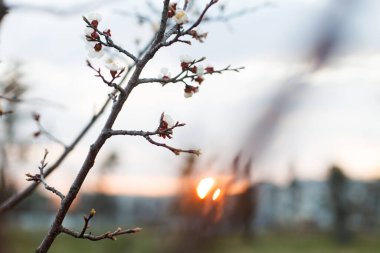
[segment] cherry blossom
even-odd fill
[[[97,13],[90,13],[87,17],[88,21],[90,22],[92,26],[97,27],[99,23],[102,19],[102,18],[101,14]]]
[[[91,58],[101,58],[104,54],[103,48],[101,44],[102,43],[100,43],[93,41],[89,41],[88,43],[87,41],[86,47],[88,50],[88,57]]]
[[[124,69],[124,68],[119,62],[112,58],[108,58],[105,63],[105,67],[109,69],[112,77],[115,77],[120,70]]]
[[[185,11],[180,9],[177,9],[173,17],[174,21],[179,25],[181,25],[187,23],[189,20],[187,15]]]
[[[158,76],[158,78],[160,78],[166,81],[170,79],[171,78],[171,74],[168,69],[169,68],[165,68],[165,66],[163,69],[162,67]]]

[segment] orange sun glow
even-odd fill
[[[217,188],[214,192],[212,198],[214,201],[218,199],[221,193],[221,189],[219,188]]]
[[[203,179],[198,183],[196,191],[197,191],[197,194],[200,199],[204,199],[208,194],[215,184],[215,179],[208,177]]]
[[[208,177],[206,178],[204,178],[201,180],[199,182],[196,189],[197,194],[200,199],[204,200],[207,196],[212,194],[212,200],[214,201],[218,200],[221,195],[222,192],[220,188],[216,188],[217,186],[216,181],[214,178]]]

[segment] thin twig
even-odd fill
[[[103,234],[99,235],[85,234],[81,235],[81,233],[74,231],[64,227],[60,227],[60,232],[70,235],[76,238],[89,239],[87,240],[96,241],[107,239],[116,240],[117,238],[115,237],[127,234],[131,234],[136,233],[142,230],[142,228],[138,228],[128,229],[117,228],[114,232],[107,232]]]
[[[0,110],[0,117],[6,115],[14,113],[12,112],[14,111],[9,110],[11,111],[4,111]]]
[[[60,145],[64,147],[64,149],[67,149],[67,145],[62,141],[60,140],[43,127],[43,126],[40,121],[41,120],[35,120],[39,130],[35,134],[35,136],[43,134],[44,135],[49,139],[54,142],[59,144]]]
[[[164,85],[168,83],[173,83],[182,82],[186,80],[193,80],[198,76],[195,74],[191,74],[187,71],[182,71],[182,72],[175,76],[175,77],[167,79],[157,78],[145,78],[139,79],[139,84],[146,83],[151,83],[158,82],[163,84]],[[243,67],[231,68],[231,65],[228,65],[228,66],[222,69],[218,70],[214,70],[211,72],[207,72],[203,74],[206,75],[211,75],[215,73],[220,74],[224,72],[229,71],[239,72],[239,71],[244,69],[246,67]],[[181,75],[185,73],[187,73],[183,76]],[[194,65],[189,65],[192,66]]]
[[[41,182],[44,185],[45,189],[53,193],[58,196],[62,201],[65,197],[65,195],[63,194],[58,190],[53,187],[48,185],[44,177],[44,169],[47,165],[46,159],[48,154],[48,150],[46,148],[43,159],[40,162],[40,166],[38,166],[38,168],[40,172],[39,174],[32,175],[28,173],[27,175],[26,173],[27,179],[27,181]]]
[[[51,174],[54,170],[58,168],[61,164],[76,146],[89,130],[95,123],[105,111],[111,100],[109,97],[105,102],[101,108],[98,113],[94,114],[90,120],[73,141],[63,152],[52,165],[45,170],[43,174],[45,178]],[[0,214],[5,212],[11,209],[17,205],[25,199],[36,189],[40,182],[35,182],[18,193],[13,195],[10,197],[0,205]]]
[[[161,127],[157,128],[157,130],[153,131],[146,131],[124,130],[110,130],[103,133],[109,137],[119,135],[137,136],[141,136],[143,137],[152,144],[163,147],[171,151],[175,154],[178,155],[181,153],[187,153],[194,154],[198,156],[200,155],[200,151],[198,150],[193,150],[191,149],[187,150],[176,148],[175,148],[164,143],[162,143],[155,141],[150,137],[153,136],[162,136],[170,138],[174,128],[185,126],[185,124],[183,123],[179,123],[177,122],[174,126],[164,129],[166,130],[161,130]]]
[[[93,66],[89,60],[86,61],[88,67],[89,67],[94,70],[97,74],[96,77],[100,77],[104,83],[108,85],[110,87],[112,87],[121,93],[125,93],[124,89],[119,85],[115,83],[114,84],[115,79],[119,78],[124,71],[125,69],[124,67],[117,75],[113,76],[111,80],[109,81],[107,81],[103,75],[102,76],[100,68],[97,69],[94,67]]]
[[[206,17],[204,21],[207,22],[226,22],[236,18],[241,17],[247,14],[252,13],[267,7],[272,7],[276,6],[272,3],[270,2],[265,2],[260,4],[249,8],[245,8],[228,14],[220,15],[212,17]]]
[[[160,143],[155,141],[149,136],[144,136],[144,138],[152,144],[158,146],[160,146],[166,148],[171,151],[176,155],[180,155],[180,153],[186,153],[193,154],[199,156],[201,154],[200,150],[191,150],[193,149],[187,150],[181,149],[172,147],[164,143]]]
[[[0,95],[0,99],[6,100],[10,102],[21,102],[24,101],[18,98],[14,98],[5,96],[4,95]]]
[[[82,230],[79,235],[79,237],[83,238],[84,235],[86,231],[90,226],[89,225],[90,220],[93,218],[96,213],[95,209],[91,209],[91,210],[88,216],[85,215],[83,218],[84,220],[84,224]]]

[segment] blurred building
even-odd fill
[[[255,186],[257,190],[252,203],[256,204],[254,216],[249,227],[255,232],[267,232],[279,230],[294,230],[329,231],[333,228],[334,218],[332,202],[327,181],[296,181],[283,187],[268,183],[260,183]],[[176,225],[183,219],[179,214],[173,215],[173,204],[177,197],[166,197],[156,198],[152,197],[92,195],[82,195],[77,205],[64,222],[70,226],[76,226],[82,222],[82,217],[92,208],[98,209],[95,221],[96,225],[115,224],[126,226],[159,226],[169,230],[176,229]],[[345,191],[342,197],[346,199],[348,211],[348,228],[353,231],[378,231],[380,226],[380,181],[353,181],[349,180]],[[54,214],[52,204],[45,198],[40,197],[37,205],[35,199],[27,202],[10,215],[16,216],[18,222],[26,228],[47,226]],[[225,219],[229,219],[228,213],[235,207],[239,194],[227,196],[224,205],[225,209],[223,215]],[[222,224],[224,231],[233,231],[225,227],[231,223],[227,222]]]
[[[332,209],[332,200],[330,196],[329,184],[325,181],[298,181],[296,185],[292,184],[286,187],[280,187],[272,184],[264,183],[259,185],[257,214],[255,218],[255,228],[259,230],[278,229],[308,229],[325,231],[331,229],[333,225],[334,217]],[[347,203],[348,221],[348,225],[351,230],[372,230],[377,228],[380,223],[380,181],[367,182],[359,181],[348,181],[346,189],[342,194]]]

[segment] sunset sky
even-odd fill
[[[220,69],[228,65],[246,67],[241,73],[230,72],[207,77],[199,92],[189,99],[183,98],[183,86],[173,85],[145,84],[134,90],[115,125],[115,129],[155,130],[162,111],[170,114],[174,120],[186,123],[185,127],[176,130],[170,144],[182,148],[201,148],[202,154],[197,164],[203,177],[227,171],[234,156],[242,149],[249,153],[251,145],[257,149],[252,131],[279,91],[288,84],[287,80],[303,74],[309,65],[311,51],[328,15],[341,15],[338,10],[331,11],[330,0],[272,0],[268,6],[262,1],[230,0],[227,5],[227,13],[255,6],[263,6],[256,11],[224,23],[209,23],[200,27],[209,33],[206,43],[193,42],[193,46],[179,45],[162,50],[143,72],[142,77],[156,77],[162,67],[167,67],[172,74],[179,72],[179,55],[187,54],[197,58],[207,56],[206,62]],[[380,177],[380,35],[379,0],[363,0],[354,5],[341,30],[339,42],[333,55],[321,69],[300,79],[305,84],[301,90],[297,90],[276,124],[273,133],[254,160],[253,181],[267,180],[278,183],[286,183],[290,176],[289,167],[293,166],[295,174],[302,179],[324,179],[328,166],[334,163],[343,167],[349,176],[359,179],[374,179]],[[33,143],[27,162],[14,163],[13,177],[22,179],[25,172],[36,172],[45,147],[50,151],[48,160],[53,161],[62,149],[45,138],[33,139],[31,134],[37,129],[29,116],[32,111],[39,111],[44,126],[66,143],[70,143],[106,98],[111,90],[103,84],[85,64],[87,56],[83,38],[85,25],[80,16],[94,11],[103,14],[102,26],[111,28],[113,40],[131,51],[136,51],[135,39],[146,40],[151,34],[151,27],[139,27],[132,18],[125,16],[125,12],[147,11],[143,0],[112,1],[108,4],[85,7],[69,15],[57,15],[39,8],[65,10],[89,1],[23,1],[6,1],[16,7],[5,18],[1,27],[0,47],[1,69],[11,62],[21,63],[22,80],[29,88],[26,98],[44,98],[46,102],[31,102],[20,105],[22,125],[18,133],[19,140]],[[109,152],[116,152],[121,157],[118,166],[103,179],[111,194],[163,195],[173,193],[179,169],[186,156],[175,157],[170,151],[152,145],[138,137],[113,137],[104,147],[85,187],[92,190],[97,181],[96,172]],[[89,146],[97,135],[104,121],[103,117],[62,166],[48,180],[65,191],[80,167]],[[104,60],[95,60],[94,65],[102,67]],[[20,184],[28,184],[19,179]]]

